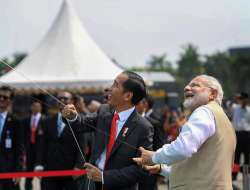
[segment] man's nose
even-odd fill
[[[187,84],[184,88],[184,92],[190,90],[192,88],[188,85]]]

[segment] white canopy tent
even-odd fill
[[[67,0],[64,0],[60,10],[52,26],[38,47],[13,70],[12,70],[0,78],[0,82],[11,85],[20,89],[53,88],[63,88],[102,87],[111,83],[117,74],[122,73],[122,69],[112,62],[95,43],[91,38],[82,25],[80,20],[75,12],[73,8]]]

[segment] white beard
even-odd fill
[[[193,102],[193,97],[188,97],[190,98],[186,98],[183,103],[184,108],[188,109],[192,106]]]
[[[200,106],[203,105],[207,104],[209,101],[209,93],[206,91],[202,92],[196,94],[192,97],[187,98],[185,99],[183,104],[184,108],[192,110],[194,110]]]

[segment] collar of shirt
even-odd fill
[[[32,118],[33,117],[37,118],[35,119],[40,118],[41,114],[42,113],[38,113],[36,114],[32,114]]]
[[[150,114],[154,111],[151,109],[149,110],[144,114],[148,117],[150,116]]]
[[[119,121],[121,122],[125,122],[132,113],[134,111],[135,107],[131,107],[133,108],[130,108],[121,112],[118,113],[119,117]]]
[[[62,115],[61,112],[58,112],[57,123],[59,125],[61,126],[59,127],[64,127],[65,125],[65,124],[62,119]]]
[[[58,118],[60,118],[61,120],[62,116],[61,112],[58,112]]]
[[[33,123],[34,118],[35,120],[35,125],[37,126],[39,120],[41,116],[41,113],[36,113],[38,114],[32,114],[31,119],[31,126]]]
[[[4,121],[5,121],[6,118],[8,113],[7,111],[3,112],[0,113]]]
[[[41,113],[36,113],[38,114],[32,114],[32,116],[31,121],[32,119],[33,121],[34,117],[37,122],[41,116]]]

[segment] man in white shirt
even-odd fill
[[[250,150],[249,146],[250,142],[250,108],[248,104],[248,94],[244,92],[242,92],[239,97],[239,103],[233,107],[233,115],[232,119],[233,127],[235,128],[237,137],[237,144],[235,156],[235,163],[238,164],[240,163],[240,157],[243,152],[244,159],[244,163],[247,164],[249,163],[249,158]],[[236,175],[233,175],[234,179],[236,179]]]
[[[213,77],[205,75],[201,75],[194,78],[184,89],[184,95],[185,99],[184,103],[184,107],[190,110],[190,116],[187,122],[183,125],[180,133],[176,140],[170,144],[166,144],[155,152],[146,150],[142,148],[141,149],[142,154],[140,158],[133,158],[137,163],[144,166],[144,168],[154,173],[160,172],[166,176],[170,175],[170,189],[187,190],[195,189],[199,190],[206,189],[232,189],[231,172],[231,167],[233,163],[233,159],[236,142],[234,131],[230,124],[230,122],[220,106],[222,101],[223,95],[222,87],[217,80]],[[165,165],[154,165],[156,164],[167,164]]]

